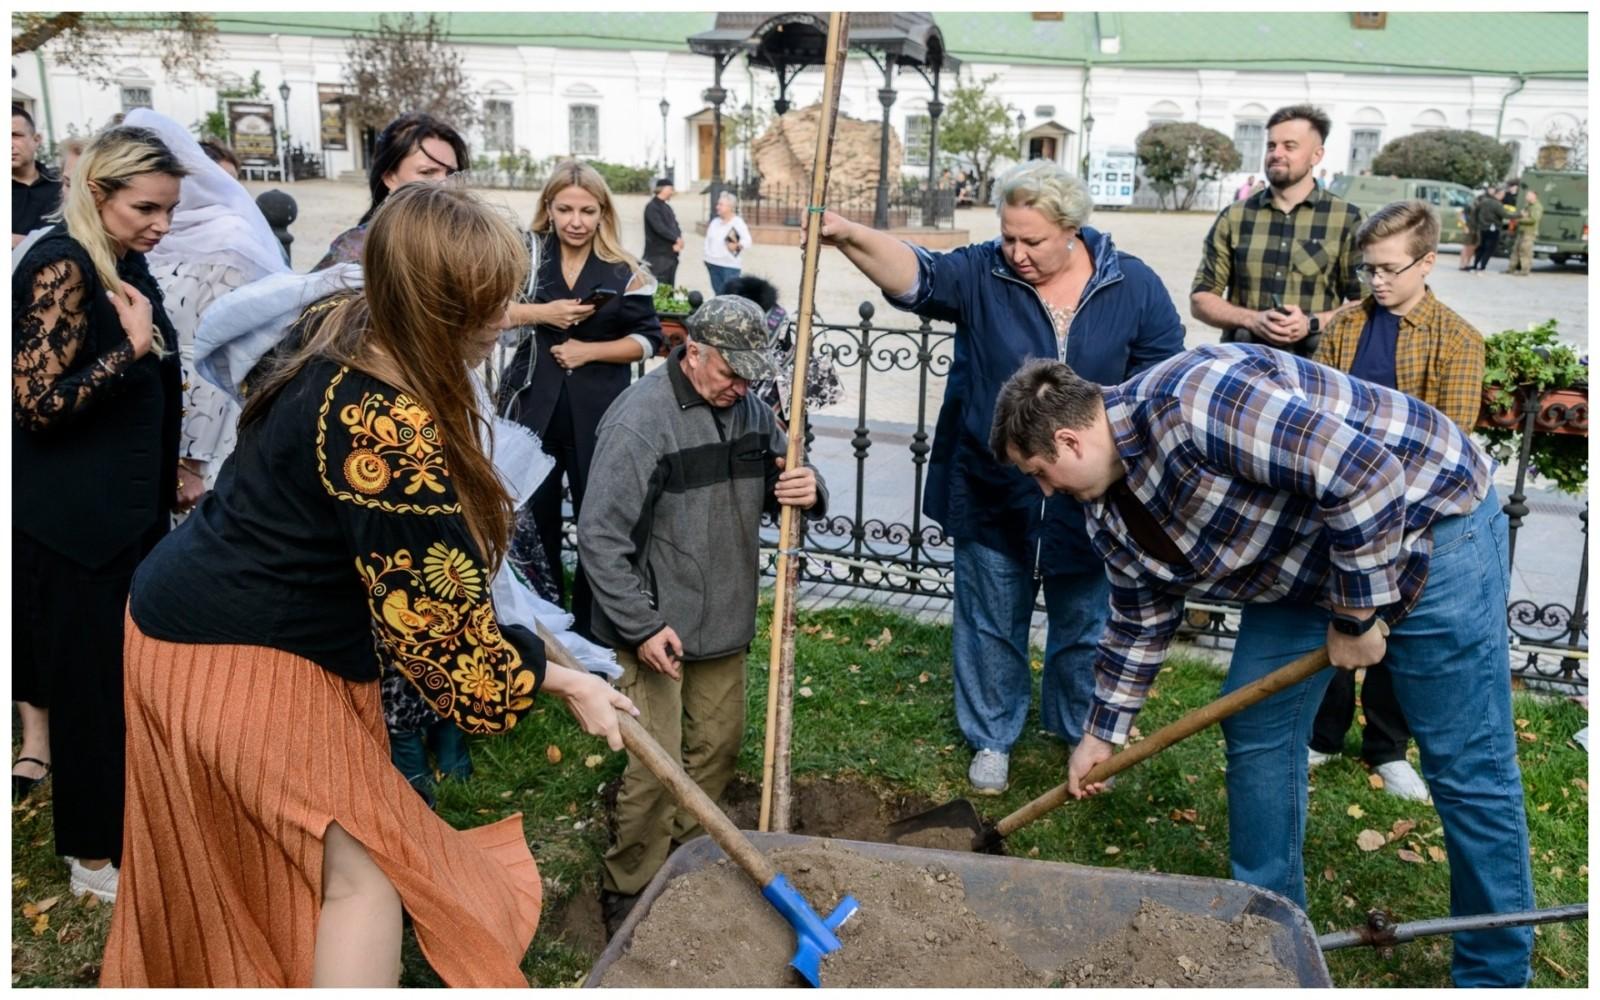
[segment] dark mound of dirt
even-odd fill
[[[791,834],[877,842],[890,842],[888,827],[891,822],[931,807],[936,804],[919,796],[884,796],[868,785],[853,780],[816,778],[795,781],[791,797]],[[760,785],[736,779],[723,795],[721,805],[739,829],[754,830],[759,826]],[[944,843],[919,843],[914,846],[943,847]],[[969,849],[968,838],[955,849]]]
[[[1182,912],[1146,898],[1125,932],[1100,941],[1080,957],[1069,960],[1059,975],[1063,985],[1083,987],[1174,987],[1247,988],[1297,985],[1294,970],[1283,967],[1276,958],[1271,943],[1279,925],[1256,915],[1244,915],[1231,922]]]
[[[1047,985],[1052,977],[1030,970],[965,903],[965,889],[959,876],[935,863],[918,866],[872,859],[843,847],[825,844],[772,851],[770,858],[820,914],[827,915],[846,893],[856,896],[862,909],[838,931],[844,947],[823,961],[822,984],[827,987],[1035,987]],[[625,954],[606,971],[601,984],[610,987],[775,987],[803,985],[788,964],[795,946],[794,932],[738,867],[724,861],[671,881],[636,930]]]

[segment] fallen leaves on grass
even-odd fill
[[[1409,819],[1402,819],[1394,821],[1387,839],[1391,842],[1405,836],[1416,828],[1417,824],[1416,821]]]
[[[1365,852],[1375,851],[1383,847],[1386,842],[1384,835],[1375,830],[1369,829],[1363,829],[1357,836],[1357,845],[1359,849]]]
[[[802,697],[809,698],[813,696],[813,690],[807,686],[803,686],[799,688],[797,693]]]
[[[1195,823],[1197,819],[1197,810],[1192,808],[1182,809],[1173,808],[1169,813],[1169,819],[1175,822],[1180,822]]]
[[[37,937],[42,935],[49,929],[49,918],[48,914],[39,914],[34,920],[31,929],[33,935]]]
[[[1443,849],[1436,845],[1429,845],[1427,849],[1428,856],[1436,863],[1443,863],[1447,861],[1447,854]]]
[[[1517,733],[1518,738],[1523,741],[1531,743],[1538,741],[1538,734],[1524,730]]]
[[[1331,883],[1337,881],[1337,876],[1335,870],[1331,867],[1325,867],[1322,873],[1322,877],[1324,881]]]
[[[1397,853],[1398,858],[1403,861],[1416,864],[1425,864],[1426,860],[1421,855],[1414,851],[1409,849],[1400,849]]]
[[[1360,804],[1352,804],[1345,809],[1347,816],[1358,819],[1364,817],[1365,813]]]
[[[604,756],[600,754],[591,754],[586,757],[584,761],[584,766],[591,769],[595,768],[601,764],[604,760]]]
[[[1368,781],[1369,787],[1375,790],[1381,790],[1384,786],[1384,780],[1380,774],[1372,773],[1368,775]]]
[[[929,683],[933,676],[930,673],[925,671],[919,674],[918,679],[919,683],[924,684]]]
[[[854,674],[861,672],[861,665],[854,663],[847,666],[849,672]]]
[[[893,638],[892,632],[889,628],[885,627],[876,639],[868,639],[865,644],[869,651],[877,651],[888,646],[892,642]]]
[[[22,911],[25,917],[32,919],[52,909],[60,900],[60,896],[59,895],[24,904]]]
[[[551,744],[547,747],[546,754],[547,759],[550,764],[556,765],[561,762],[563,755],[559,746]]]
[[[1121,848],[1114,845],[1107,845],[1104,850],[1104,854],[1110,856],[1114,856],[1121,853]]]

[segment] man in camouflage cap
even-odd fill
[[[755,632],[761,516],[786,504],[822,516],[827,501],[824,485],[811,467],[783,470],[787,441],[771,410],[750,393],[750,382],[777,376],[764,317],[758,305],[740,296],[720,295],[704,303],[685,323],[689,336],[662,364],[619,395],[601,421],[589,487],[578,525],[578,549],[595,594],[594,630],[599,638],[614,646],[624,672],[618,684],[640,710],[639,721],[712,799],[719,798],[733,774],[745,721],[745,660]],[[612,933],[673,848],[702,832],[640,761],[630,759],[616,805],[617,841],[604,859],[602,904]]]

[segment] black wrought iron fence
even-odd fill
[[[953,597],[953,550],[941,527],[921,514],[934,425],[953,356],[953,331],[923,319],[915,328],[874,326],[875,305],[862,302],[857,323],[846,325],[814,320],[812,356],[830,362],[846,390],[843,401],[808,420],[807,436],[809,461],[823,469],[832,495],[827,517],[805,520],[800,578],[814,585],[833,585],[860,598],[880,594],[949,599]],[[1566,688],[1587,689],[1587,506],[1532,503],[1526,491],[1531,434],[1525,434],[1512,489],[1504,502],[1510,521],[1512,559],[1518,558],[1517,536],[1530,515],[1574,518],[1583,550],[1571,604],[1524,597],[1512,601],[1507,610],[1514,648],[1513,672],[1526,679]],[[1239,605],[1191,600],[1186,607],[1186,636],[1203,643],[1232,643]],[[1526,431],[1556,422],[1587,423],[1587,410],[1541,414],[1537,407],[1522,413]],[[764,575],[774,572],[777,524],[769,517],[763,522]],[[1539,559],[1541,554],[1522,552],[1522,559]]]

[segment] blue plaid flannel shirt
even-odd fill
[[[1127,485],[1187,557],[1188,567],[1173,567],[1141,551],[1116,509],[1103,499],[1085,504],[1091,542],[1105,561],[1111,588],[1110,617],[1098,651],[1096,691],[1087,730],[1102,739],[1122,744],[1176,633],[1185,595],[1241,602],[1299,601],[1378,609],[1394,625],[1418,600],[1428,575],[1432,525],[1442,518],[1471,512],[1491,487],[1493,463],[1451,419],[1419,400],[1269,347],[1231,344],[1195,348],[1103,392],[1110,428],[1127,472]]]

